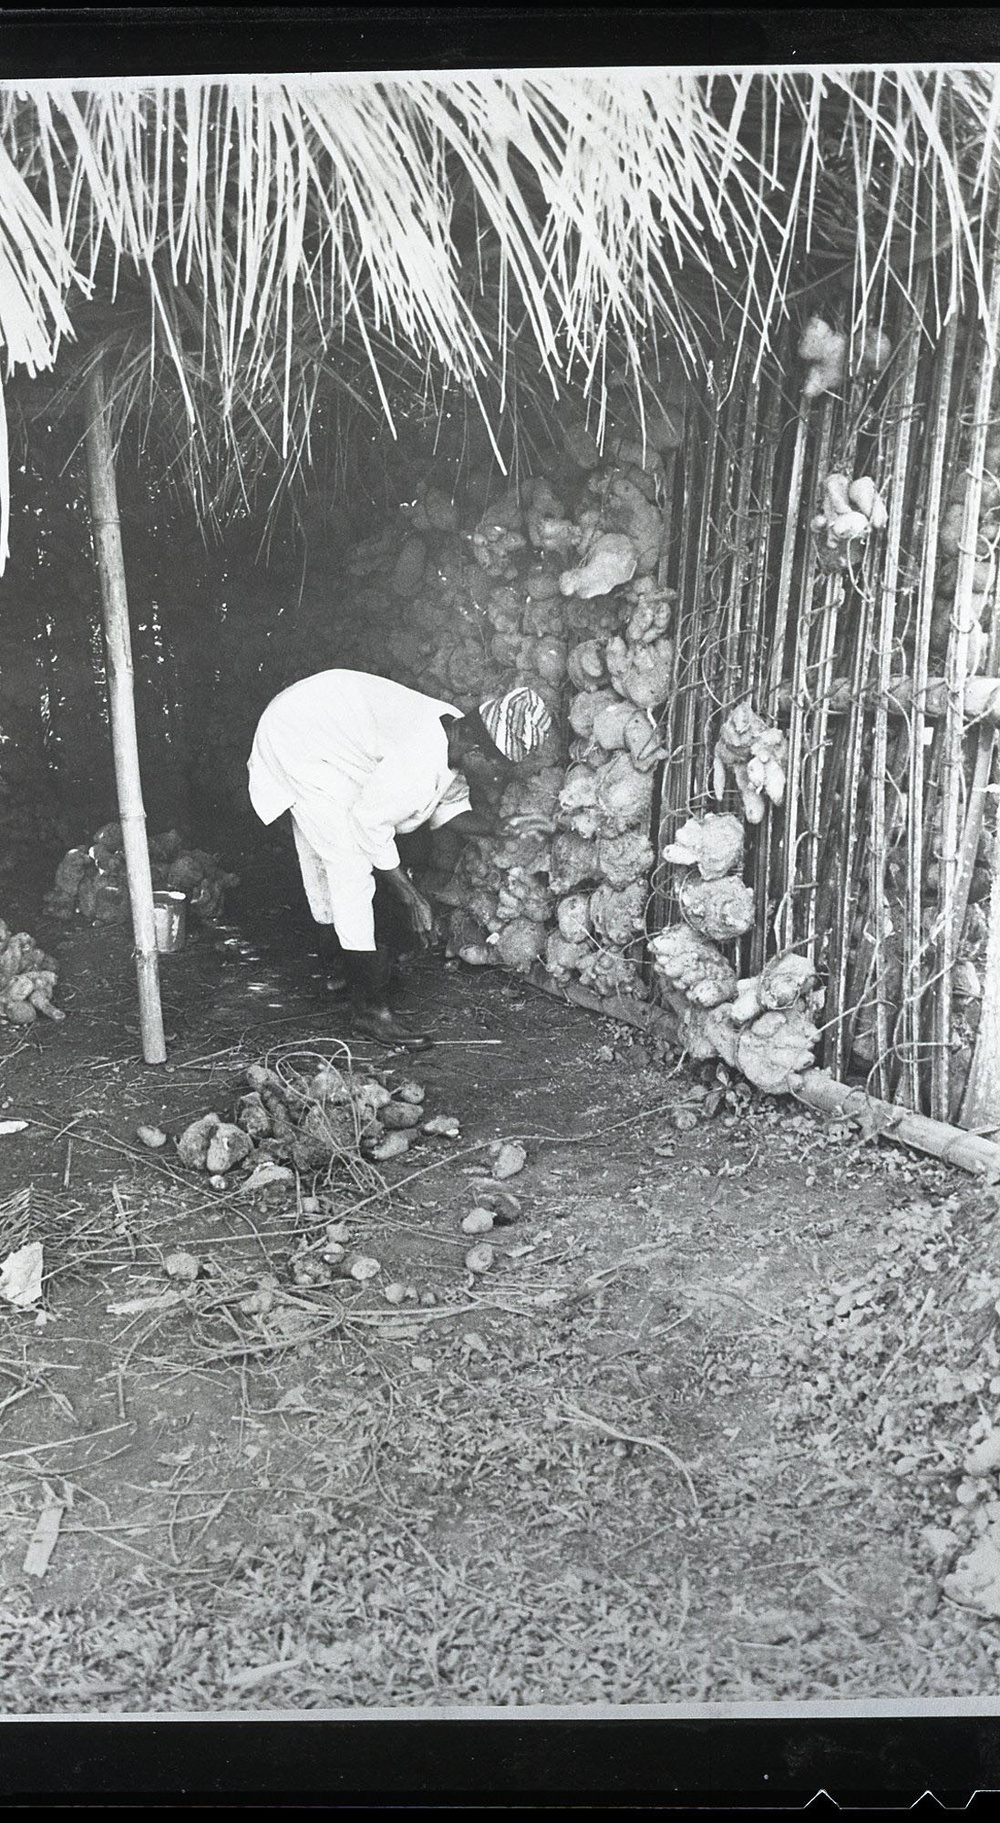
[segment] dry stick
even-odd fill
[[[569,1423],[588,1425],[619,1441],[630,1443],[649,1448],[665,1456],[682,1476],[687,1486],[696,1511],[700,1512],[700,1503],[687,1466],[679,1456],[661,1441],[628,1433],[590,1413],[583,1410],[564,1397],[561,1405]]]
[[[107,658],[108,692],[118,800],[135,943],[142,1053],[145,1063],[163,1064],[166,1060],[151,877],[136,730],[133,669],[128,608],[113,455],[107,411],[102,361],[99,356],[85,385],[88,423],[85,435],[93,537],[102,601]]]
[[[74,1137],[86,1144],[113,1151],[138,1162],[184,1189],[199,1193],[199,1186],[161,1162],[147,1150],[130,1147],[123,1142],[86,1133],[77,1133]],[[217,1193],[211,1199],[203,1198],[194,1206],[185,1210],[186,1216],[195,1216],[207,1209],[217,1212],[224,1208],[228,1208],[233,1198],[242,1194],[238,1188],[228,1192]],[[32,1124],[47,1130],[45,1122],[33,1116]]]
[[[6,1461],[70,1445],[77,1446],[88,1443],[100,1437],[109,1435],[119,1431],[123,1428],[127,1428],[126,1424],[121,1423],[91,1433],[55,1440],[48,1443],[39,1443],[14,1449],[0,1454],[0,1461]]]

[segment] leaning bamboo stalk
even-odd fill
[[[992,1182],[1000,1181],[1000,1146],[988,1139],[902,1108],[835,1081],[824,1071],[814,1069],[792,1079],[791,1091],[795,1098],[812,1109],[839,1119],[857,1120],[886,1138],[923,1152]]]
[[[133,663],[114,462],[108,422],[102,364],[98,361],[87,380],[86,393],[87,414],[86,445],[93,537],[104,619],[110,716],[118,801],[135,940],[141,1045],[144,1061],[151,1064],[166,1062],[151,877],[136,730]]]
[[[942,764],[942,822],[940,876],[940,967],[937,993],[939,1010],[936,1089],[931,1113],[946,1119],[950,1108],[951,980],[959,935],[955,927],[958,879],[960,867],[959,803],[963,782],[964,735],[963,694],[970,666],[970,643],[975,620],[971,602],[978,549],[984,461],[996,363],[996,341],[1000,325],[1000,259],[993,259],[989,316],[985,332],[976,392],[952,620],[945,671],[949,700],[944,721]]]

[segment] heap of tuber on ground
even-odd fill
[[[54,1021],[62,1021],[66,1015],[53,1002],[59,966],[52,957],[44,953],[28,932],[12,933],[6,923],[0,918],[0,1019],[15,1025],[31,1025],[40,1014]]]
[[[58,865],[53,888],[44,903],[49,914],[65,921],[78,916],[91,923],[123,923],[131,916],[121,824],[114,822],[101,826],[88,845],[70,848]],[[148,840],[153,890],[170,890],[185,893],[189,909],[207,921],[218,917],[223,910],[225,890],[238,884],[238,877],[223,870],[216,855],[187,846],[177,829]]]
[[[251,1064],[238,1086],[227,1116],[213,1110],[189,1123],[176,1139],[177,1155],[186,1168],[207,1173],[218,1189],[239,1186],[252,1193],[291,1183],[295,1176],[327,1175],[338,1162],[369,1160],[378,1165],[404,1153],[418,1134],[456,1137],[459,1125],[451,1116],[426,1117],[424,1086],[410,1078],[388,1087],[389,1074],[364,1068],[346,1058],[343,1066],[315,1057],[272,1068],[265,1064]],[[166,1143],[164,1134],[140,1132],[146,1144]]]

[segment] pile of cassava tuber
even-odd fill
[[[88,847],[73,847],[64,855],[56,871],[54,888],[45,899],[46,911],[64,921],[77,916],[94,923],[122,923],[131,916],[121,824],[113,822],[99,828]],[[223,908],[225,890],[238,884],[238,877],[223,870],[216,855],[187,847],[180,832],[171,830],[148,841],[153,890],[171,890],[186,893],[189,909],[207,921],[219,916]]]
[[[582,424],[566,426],[562,456],[548,474],[508,490],[464,533],[454,505],[437,488],[425,487],[402,521],[355,550],[348,562],[357,582],[352,646],[342,661],[381,670],[387,661],[399,680],[468,709],[488,695],[522,684],[536,688],[553,711],[554,727],[542,750],[513,775],[500,801],[501,840],[465,842],[441,830],[423,885],[444,908],[448,953],[476,966],[494,963],[526,974],[540,963],[560,984],[576,979],[601,995],[646,993],[637,964],[655,855],[649,839],[654,769],[662,754],[656,722],[673,677],[673,595],[656,582],[663,535],[664,453],[679,443],[684,420],[677,402],[647,416],[646,446],[621,435],[607,438],[603,456]]]
[[[278,1072],[263,1064],[250,1065],[242,1079],[228,1120],[213,1110],[190,1123],[176,1139],[178,1158],[185,1167],[207,1173],[218,1189],[238,1186],[251,1192],[290,1183],[294,1177],[326,1173],[337,1161],[365,1158],[379,1164],[404,1153],[418,1134],[456,1136],[459,1124],[449,1116],[426,1118],[424,1086],[406,1079],[390,1089],[387,1072],[376,1073],[354,1065],[345,1069],[327,1061],[309,1073],[285,1066]]]
[[[65,1018],[64,1012],[53,1004],[52,997],[56,986],[58,966],[55,960],[43,952],[27,932],[11,933],[6,923],[0,918],[0,1019],[16,1025],[30,1025],[41,1014],[57,1022]]]
[[[717,1057],[739,1069],[754,1085],[770,1093],[786,1092],[794,1075],[811,1067],[819,1031],[811,1016],[823,1003],[813,965],[791,950],[771,959],[758,976],[741,979],[725,951],[751,928],[754,910],[753,892],[741,879],[745,830],[736,815],[711,813],[688,820],[663,852],[664,859],[686,870],[677,893],[683,918],[649,940],[654,969],[666,999],[679,1015],[679,1035],[690,1055],[702,1059]]]

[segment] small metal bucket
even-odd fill
[[[172,953],[180,950],[184,947],[186,932],[186,894],[176,891],[158,891],[153,893],[155,932],[157,948],[160,953]]]

